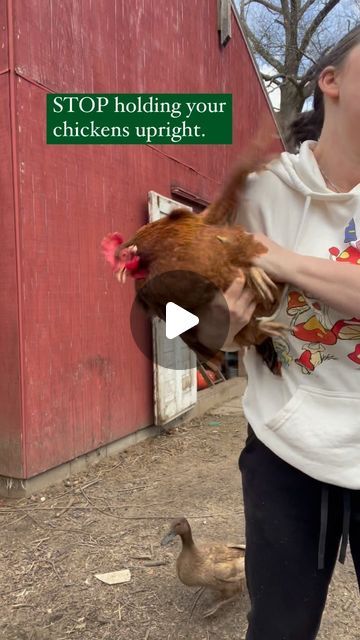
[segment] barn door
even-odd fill
[[[196,356],[179,337],[172,340],[167,339],[165,333],[165,322],[155,317],[152,322],[154,365],[154,402],[155,424],[162,425],[189,410],[196,402],[197,393]],[[151,190],[148,195],[149,221],[154,221],[165,215],[178,206],[185,206],[161,195]],[[175,365],[179,362],[183,363],[184,369],[177,369]],[[166,367],[158,363],[167,363]]]

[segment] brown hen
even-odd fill
[[[267,248],[257,241],[240,226],[232,224],[241,204],[241,196],[248,175],[258,164],[246,162],[240,165],[228,182],[222,193],[206,211],[200,215],[181,208],[176,209],[164,218],[141,227],[130,240],[124,243],[119,233],[110,234],[101,242],[106,259],[110,262],[119,281],[124,281],[127,274],[135,278],[137,297],[150,316],[157,316],[165,320],[165,305],[171,301],[196,315],[204,316],[203,311],[214,299],[218,291],[225,292],[241,270],[246,278],[246,284],[254,292],[257,305],[251,321],[235,337],[235,341],[239,346],[260,345],[270,336],[279,335],[283,329],[280,325],[260,318],[272,315],[278,306],[281,291],[262,270],[251,265],[253,258],[267,252]],[[202,357],[208,359],[215,355],[212,346],[202,344],[198,338],[198,326],[180,335],[187,345]],[[273,363],[271,369],[277,373],[277,365]]]

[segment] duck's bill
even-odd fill
[[[168,545],[169,544],[175,539],[177,534],[176,534],[173,532],[169,532],[161,541],[161,545],[164,546]]]

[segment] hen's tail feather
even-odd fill
[[[207,211],[204,215],[204,220],[207,224],[218,225],[231,225],[235,222],[241,203],[241,198],[245,189],[246,180],[249,174],[262,170],[278,153],[273,151],[274,141],[279,139],[279,136],[273,133],[272,124],[269,125],[268,119],[263,116],[257,131],[256,135],[249,148],[242,153],[242,157],[233,171],[219,197],[208,207]]]
[[[255,170],[255,166],[242,162],[237,167],[224,189],[223,193],[208,207],[206,215],[204,217],[204,222],[208,224],[221,226],[226,224],[230,225],[234,224],[237,215],[240,202],[241,193],[244,189],[247,177],[251,172]]]

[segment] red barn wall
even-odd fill
[[[152,367],[133,343],[128,323],[133,296],[132,282],[121,289],[112,279],[99,252],[100,239],[109,231],[117,229],[126,237],[147,220],[147,191],[154,190],[170,196],[171,182],[211,199],[242,146],[251,138],[261,111],[271,112],[234,16],[232,41],[223,49],[219,45],[217,26],[217,0],[132,0],[62,0],[8,1],[13,15],[13,48],[16,83],[15,102],[16,117],[15,138],[19,202],[16,213],[19,221],[19,301],[21,330],[23,424],[20,423],[18,369],[13,361],[10,380],[18,382],[16,400],[1,434],[1,440],[11,428],[11,420],[15,421],[18,443],[25,437],[23,463],[0,467],[0,474],[31,476],[152,423],[153,419]],[[233,145],[93,146],[46,146],[46,94],[48,90],[59,92],[232,92],[234,111]],[[10,245],[14,237],[9,214],[7,224]],[[0,171],[9,173],[9,159],[0,163]],[[13,259],[8,283],[15,287]],[[6,87],[1,87],[1,99],[6,102]],[[8,188],[9,210],[14,208]],[[11,183],[11,177],[4,173],[4,181]],[[16,317],[10,322],[16,333]],[[11,140],[4,139],[7,149]]]
[[[13,165],[10,119],[10,95],[7,26],[7,15],[5,3],[0,3],[0,166],[0,236],[1,240],[0,263],[0,422],[0,472],[6,475],[21,475],[23,470],[22,463],[23,457],[21,417],[20,366],[17,282],[16,263],[16,248]]]

